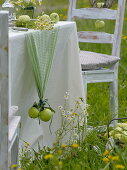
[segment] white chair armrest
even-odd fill
[[[21,119],[21,117],[19,116],[10,116],[9,119],[9,149],[13,144],[13,140],[14,142],[15,138],[18,134],[18,130]]]

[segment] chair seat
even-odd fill
[[[85,51],[80,51],[80,59],[82,70],[91,70],[98,69],[108,66],[110,66],[118,62],[120,59],[119,57],[107,55],[106,54],[102,54],[93,52]]]

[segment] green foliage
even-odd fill
[[[37,152],[25,144],[24,149],[23,147],[22,152],[20,155],[20,167],[24,170],[56,170],[54,169],[63,170],[72,170],[70,169],[77,170],[104,170],[107,168],[112,170],[116,170],[117,168],[116,167],[120,165],[121,169],[126,169],[127,165],[127,160],[126,162],[127,154],[127,148],[125,143],[125,145],[121,147],[117,145],[114,146],[114,149],[110,150],[105,150],[105,147],[107,140],[104,136],[104,134],[98,130],[94,130],[89,131],[86,136],[84,141],[79,145],[78,144],[64,145],[66,144],[59,145],[55,145],[51,148],[47,147],[45,147],[42,149],[39,147]]]
[[[0,7],[5,1],[5,0],[1,0],[0,3]]]
[[[42,150],[38,145],[38,151],[33,150],[27,142],[25,144],[20,155],[20,167],[24,170],[30,170],[34,169],[41,170],[56,170],[54,169],[63,170],[80,170],[84,169],[89,170],[96,170],[101,169],[103,170],[109,167],[114,170],[117,166],[123,168],[127,165],[125,156],[127,155],[127,150],[125,150],[123,156],[123,147],[126,147],[126,143],[121,147],[116,145],[110,150],[105,150],[106,142],[107,144],[108,139],[103,130],[102,127],[86,128],[86,124],[87,108],[84,103],[82,98],[79,98],[75,103],[74,108],[69,109],[68,100],[68,92],[63,98],[65,98],[64,106],[59,106],[60,111],[61,115],[61,124],[60,128],[56,132],[56,142],[54,143],[52,148],[47,147],[43,147]],[[119,124],[122,126],[125,124]]]
[[[87,169],[94,170],[98,170],[98,168],[102,168],[105,164],[102,160],[102,154],[105,148],[105,146],[102,142],[103,140],[98,136],[98,132],[94,131],[92,131],[86,136],[85,140],[80,146],[75,144],[67,145],[56,145],[52,148],[45,147],[42,149],[39,148],[37,152],[32,149],[28,146],[29,147],[24,147],[21,154],[20,155],[20,165],[23,170],[30,170],[35,169],[42,170],[59,169],[67,170],[71,169],[76,170]]]

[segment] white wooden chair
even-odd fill
[[[18,155],[18,142],[19,136],[18,138],[19,131],[20,117],[14,115],[18,108],[16,107],[8,107],[10,106],[9,97],[10,99],[9,92],[9,64],[8,45],[8,12],[4,11],[0,11],[0,170],[8,170],[10,165],[14,163],[16,163]]]
[[[82,31],[78,33],[79,42],[95,43],[112,44],[112,54],[108,55],[97,53],[85,51],[80,51],[80,56],[82,71],[84,85],[85,91],[85,95],[87,98],[87,83],[91,83],[108,82],[110,83],[110,108],[112,115],[113,113],[113,117],[118,117],[118,64],[120,53],[121,36],[122,32],[124,14],[125,4],[126,0],[118,0],[118,6],[117,10],[115,10],[104,8],[84,8],[76,9],[76,0],[69,0],[68,20],[70,21],[78,18],[79,19],[95,19],[100,20],[98,19],[109,20],[115,20],[116,22],[115,27],[114,34],[110,34],[105,32]],[[108,69],[107,68],[106,70],[107,66],[109,66]]]

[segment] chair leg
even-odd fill
[[[85,95],[85,102],[87,105],[87,75],[83,75],[83,82]]]
[[[114,118],[118,118],[118,79],[116,76],[114,80],[111,84],[110,82],[110,106],[111,118],[113,119]],[[113,121],[112,125],[115,125],[117,122],[118,121]]]

